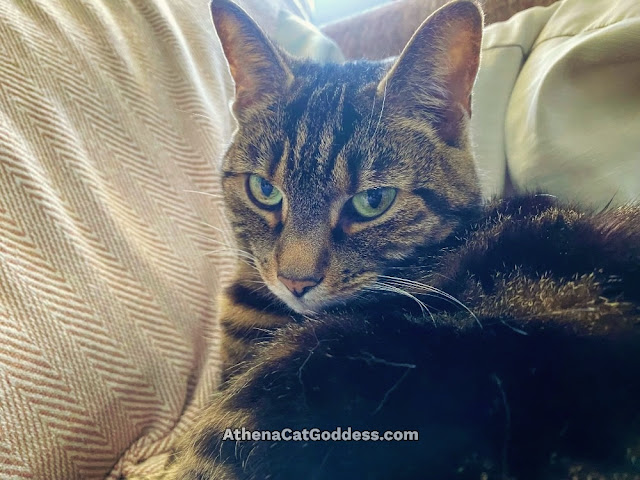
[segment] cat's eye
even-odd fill
[[[277,207],[282,200],[282,194],[278,188],[277,188],[268,181],[262,177],[251,173],[248,180],[248,188],[250,196],[260,207],[268,209],[273,209]]]
[[[396,196],[397,191],[395,188],[385,187],[367,190],[356,194],[352,199],[352,204],[354,209],[357,214],[365,219],[369,220],[379,216],[387,210],[392,204]]]

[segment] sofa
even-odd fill
[[[233,84],[210,18],[208,0],[10,0],[0,2],[0,478],[60,480],[139,477],[153,479],[166,461],[176,438],[187,429],[218,386],[220,364],[216,298],[234,270],[233,239],[224,217],[218,166],[236,126],[229,107],[233,97]],[[591,206],[632,201],[640,194],[640,10],[637,0],[545,1],[512,17],[514,10],[533,6],[533,1],[485,0],[489,16],[481,70],[474,94],[474,140],[486,198],[535,188]],[[311,0],[238,0],[289,52],[329,62],[398,53],[415,25],[443,1],[398,0],[378,10],[321,28],[314,26]],[[386,30],[398,32],[394,37],[374,34]]]

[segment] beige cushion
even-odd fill
[[[640,201],[640,3],[636,0],[564,0],[546,8],[534,8],[516,15],[507,22],[491,25],[486,30],[480,71],[474,92],[474,110],[472,124],[483,186],[487,196],[503,193],[508,171],[516,191],[541,190],[566,200],[601,209],[610,202],[617,204]]]
[[[157,470],[176,435],[185,428],[216,387],[219,365],[215,299],[233,266],[225,246],[231,241],[222,217],[218,164],[235,126],[228,109],[233,90],[226,63],[212,25],[207,0],[85,0],[3,0],[0,5],[0,479],[65,480],[139,474],[147,477]],[[273,16],[261,18],[267,27],[276,25],[285,1],[272,0]],[[256,0],[248,6],[259,13],[268,2]]]

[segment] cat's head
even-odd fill
[[[483,23],[480,8],[472,1],[454,1],[436,12],[419,28],[396,61],[320,65],[290,57],[268,40],[257,25],[230,0],[213,0],[212,7],[213,19],[237,87],[234,113],[240,125],[223,163],[223,185],[226,204],[240,247],[251,254],[259,275],[270,291],[292,309],[300,313],[316,311],[357,297],[393,266],[412,257],[419,248],[441,242],[481,203],[480,189],[468,136],[472,88],[478,68]]]

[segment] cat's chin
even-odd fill
[[[270,285],[269,288],[276,297],[290,309],[301,315],[309,316],[313,316],[331,307],[344,302],[346,299],[335,297],[328,293],[319,291],[310,293],[300,298],[296,297],[286,289],[272,288]]]
[[[286,299],[279,296],[278,298],[289,308],[295,312],[302,315],[308,316],[312,316],[316,314],[323,309],[324,306],[317,306],[315,305],[311,307],[306,302],[295,299]]]
[[[290,309],[299,314],[308,316],[312,316],[320,312],[332,304],[332,302],[324,300],[324,301],[302,298],[298,298],[294,296],[287,291],[283,292],[274,292],[279,299],[281,301]]]

